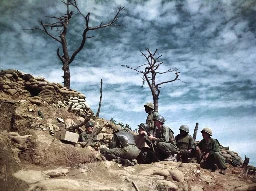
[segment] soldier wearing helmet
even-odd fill
[[[179,152],[177,156],[177,161],[181,161],[180,160],[184,163],[189,162],[189,158],[192,158],[195,148],[195,144],[194,140],[190,134],[189,136],[189,127],[186,125],[181,125],[179,129],[180,130],[180,134],[178,134],[175,138],[177,147],[179,148]]]
[[[218,141],[215,139],[211,138],[212,134],[212,130],[209,128],[203,128],[201,132],[203,137],[203,138],[198,144],[196,148],[196,151],[199,159],[201,160],[198,161],[200,164],[203,159],[204,161],[202,164],[203,167],[211,169],[213,171],[215,171],[218,166],[219,170],[220,168],[220,173],[223,174],[225,174],[226,166],[224,158],[220,155],[220,150]]]
[[[96,138],[97,135],[101,129],[99,128],[94,129],[94,123],[93,123],[90,121],[88,121],[85,125],[86,129],[79,128],[80,132],[79,137],[79,141],[78,139],[79,144],[83,147],[88,146],[90,146],[97,150],[99,150],[98,149],[100,145]]]
[[[146,121],[146,125],[147,123],[149,127],[149,131],[152,133],[154,130],[155,129],[153,117],[158,115],[158,113],[154,111],[154,104],[150,102],[149,102],[144,105],[145,111],[148,115]]]
[[[163,116],[159,115],[157,116],[155,116],[154,121],[156,127],[155,136],[151,135],[150,134],[149,139],[155,142],[159,155],[158,157],[160,160],[167,159],[167,158],[172,156],[177,153],[177,148],[175,144],[174,134],[172,130],[163,123],[165,123],[165,119]]]
[[[137,158],[140,152],[139,148],[136,146],[134,134],[131,133],[123,130],[119,130],[121,131],[116,132],[113,137],[113,143],[111,148],[102,148],[100,151],[101,154],[108,160],[114,160],[119,163],[120,163],[125,166],[129,166],[134,165],[134,162],[132,160]]]
[[[90,121],[88,121],[85,125],[86,129],[84,132],[81,128],[80,130],[82,131],[79,136],[79,142],[86,142],[91,134],[92,134],[94,126],[94,124]]]

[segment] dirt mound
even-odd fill
[[[99,153],[91,148],[83,148],[75,147],[73,143],[68,142],[64,143],[56,138],[54,134],[60,131],[65,131],[67,127],[81,123],[84,116],[91,116],[94,121],[98,124],[105,124],[109,123],[103,119],[96,119],[85,100],[85,96],[78,92],[65,89],[62,85],[48,82],[41,78],[35,78],[29,74],[23,74],[22,72],[14,70],[8,70],[0,72],[0,127],[0,146],[1,184],[5,189],[0,190],[12,190],[12,187],[27,188],[27,185],[21,186],[23,182],[19,181],[12,176],[13,173],[21,169],[21,166],[28,165],[51,166],[76,166],[82,163],[86,163],[101,160]],[[107,126],[104,131],[112,133],[112,129]],[[11,184],[14,182],[21,182],[18,184]],[[48,91],[48,96],[45,95]]]
[[[25,190],[29,186],[23,182],[24,181],[19,180],[12,176],[14,173],[22,168],[22,164],[21,164],[16,152],[16,148],[12,147],[12,144],[9,138],[8,139],[7,131],[3,131],[1,132],[0,141],[0,190],[14,190],[18,188],[21,188],[21,190]]]
[[[126,191],[137,190],[192,190],[196,191],[205,190],[256,190],[255,180],[255,176],[245,177],[241,168],[229,166],[226,176],[217,173],[202,169],[196,163],[185,164],[168,161],[164,161],[146,165],[137,165],[130,167],[124,167],[111,161],[104,161],[96,148],[84,147],[74,142],[62,141],[58,139],[56,135],[60,132],[64,132],[70,127],[82,124],[87,117],[95,123],[95,127],[101,130],[96,139],[100,145],[107,146],[112,137],[114,129],[121,128],[107,120],[95,117],[93,113],[86,102],[86,97],[82,94],[73,90],[64,88],[62,85],[48,82],[44,79],[40,78],[36,78],[29,74],[23,74],[22,72],[14,70],[6,70],[0,72],[0,172],[0,190],[82,190],[121,190]],[[237,153],[227,152],[222,150],[228,160],[232,160],[232,157],[238,157]]]

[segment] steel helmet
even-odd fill
[[[153,103],[149,102],[145,104],[144,107],[148,107],[152,109],[154,109],[154,107]]]
[[[204,132],[210,135],[211,137],[212,135],[212,130],[211,129],[206,127],[207,128],[203,128],[201,132],[202,134]]]
[[[86,128],[90,127],[94,127],[94,124],[92,122],[88,121],[85,126],[86,126]]]
[[[165,118],[163,116],[159,115],[158,115],[154,117],[154,120],[158,121],[162,123],[163,123],[165,122]]]
[[[148,125],[146,123],[142,123],[138,125],[139,127],[140,128],[141,128],[145,131],[149,130],[148,129]]]
[[[189,133],[189,127],[186,125],[181,125],[179,129],[180,130],[184,131],[188,133]]]

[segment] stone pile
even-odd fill
[[[19,99],[22,97],[29,97],[29,101],[34,104],[40,105],[46,102],[49,104],[56,104],[60,107],[69,107],[69,109],[76,112],[81,115],[85,113],[92,115],[91,110],[85,99],[86,97],[81,93],[67,88],[58,83],[51,83],[47,81],[41,77],[34,77],[29,74],[25,74],[17,70],[2,70],[0,73],[0,89],[1,91],[14,99]]]
[[[243,160],[242,159],[238,154],[238,153],[235,152],[228,149],[230,148],[226,147],[222,147],[221,145],[221,152],[220,150],[221,155],[225,158],[225,162],[230,164],[234,166],[241,166],[243,164]]]

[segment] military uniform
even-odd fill
[[[154,120],[154,118],[159,114],[156,112],[152,111],[150,112],[149,112],[146,120],[146,124],[147,124],[149,128],[149,131],[152,135],[154,131],[155,131]]]
[[[91,135],[92,134],[88,134],[88,133],[84,131],[85,132],[82,132],[79,136],[79,142],[86,142],[89,138]]]
[[[225,159],[220,155],[220,150],[218,142],[217,143],[216,139],[210,138],[207,140],[204,139],[199,142],[198,146],[200,149],[202,154],[198,157],[201,159],[203,154],[205,153],[209,153],[209,155],[204,164],[205,164],[207,168],[214,168],[215,163],[217,165],[219,169],[225,169],[227,168],[225,163]]]
[[[92,133],[88,133],[85,131],[83,132],[79,135],[79,138],[78,143],[79,141],[81,145],[84,146],[90,146],[94,148],[94,149],[98,149],[99,145],[99,143],[93,138],[91,142],[90,140],[90,144],[88,144],[88,140],[92,138],[93,134]]]
[[[164,158],[167,158],[172,155],[177,153],[177,148],[175,140],[173,131],[168,127],[164,125],[163,126],[162,128],[157,128],[155,134],[156,139],[157,137],[156,143],[157,149],[158,149],[160,153],[159,152],[160,156],[162,152]],[[161,156],[160,158],[162,158]]]
[[[116,133],[113,140],[113,144],[112,144],[110,149],[101,149],[101,152],[106,159],[109,160],[121,158],[122,159],[128,159],[133,160],[131,159],[136,159],[140,152],[140,151],[136,145],[135,143],[134,136],[134,135],[129,132],[124,131],[120,131]]]
[[[182,162],[188,162],[188,158],[189,158],[193,157],[193,153],[195,148],[195,144],[194,140],[191,135],[187,134],[181,135],[183,134],[178,134],[175,138],[177,147],[179,148],[179,153],[177,157],[177,161],[182,160]]]

